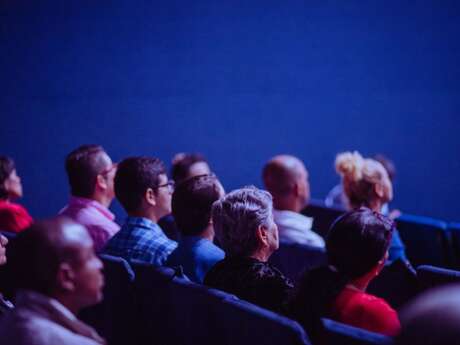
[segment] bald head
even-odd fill
[[[91,239],[87,233],[86,229],[82,226],[71,222],[65,218],[55,218],[55,219],[37,222],[28,229],[17,236],[14,242],[14,247],[13,256],[9,258],[13,272],[16,277],[17,289],[26,289],[33,290],[48,295],[52,294],[55,286],[58,268],[61,263],[66,262],[73,264],[78,262],[78,249],[82,243],[87,245],[91,243]]]
[[[302,161],[295,157],[290,155],[278,155],[269,160],[264,167],[263,172],[263,179],[266,189],[271,193],[274,198],[274,204],[276,209],[293,209],[287,205],[296,205],[296,213],[308,200],[309,196],[308,173]]]

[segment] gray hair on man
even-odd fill
[[[258,249],[257,230],[260,225],[268,227],[273,216],[272,213],[273,207],[272,196],[267,191],[261,190],[253,186],[248,186],[232,191],[222,198],[214,202],[212,209],[212,219],[216,235],[227,255],[232,256],[248,256],[254,253]]]

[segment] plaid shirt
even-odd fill
[[[103,252],[110,255],[119,256],[129,261],[134,259],[153,264],[157,266],[162,266],[165,262],[168,256],[177,246],[177,242],[168,239],[159,226],[155,223],[145,218],[137,217],[128,217],[121,229],[107,244]]]

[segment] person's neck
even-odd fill
[[[382,206],[383,206],[382,202],[379,201],[381,200],[376,200],[369,204],[369,208],[373,211],[376,212],[381,213]]]
[[[274,207],[276,210],[297,212],[297,213],[301,211],[303,206],[296,198],[292,197],[288,196],[290,197],[280,198],[276,198],[275,196],[274,203]]]
[[[349,287],[354,288],[358,290],[365,292],[370,282],[377,276],[379,271],[378,267],[376,267],[363,276],[352,280],[346,285]]]
[[[214,229],[212,224],[209,224],[203,232],[198,235],[197,236],[208,240],[212,242],[213,242],[215,235]]]
[[[90,198],[98,202],[104,206],[104,207],[109,208],[110,205],[113,199],[113,198],[106,195],[102,193],[94,193]]]
[[[53,298],[56,300],[65,307],[74,315],[78,315],[78,314],[81,309],[81,307],[76,305],[74,299],[69,297],[70,298],[68,298],[64,296],[54,296]]]
[[[157,223],[160,217],[159,217],[152,211],[141,209],[143,210],[139,210],[128,212],[128,215],[131,217],[136,217],[145,218],[150,220],[155,223]]]
[[[264,250],[260,250],[258,251],[253,253],[250,257],[262,262],[267,262],[271,254]]]

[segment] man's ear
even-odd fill
[[[60,289],[71,292],[75,290],[75,285],[74,281],[75,275],[74,271],[70,264],[66,263],[61,263],[59,266],[57,274],[57,283]]]
[[[107,182],[103,175],[98,174],[96,180],[96,184],[99,188],[104,190],[108,188]]]
[[[153,189],[151,188],[147,188],[147,189],[144,196],[145,200],[149,205],[154,206],[156,205],[156,195]]]
[[[382,184],[380,183],[376,183],[374,186],[374,191],[376,195],[380,198],[383,198],[384,194],[384,189]]]
[[[265,247],[269,246],[269,243],[267,234],[267,230],[265,226],[260,224],[256,231],[256,236],[260,244]]]

